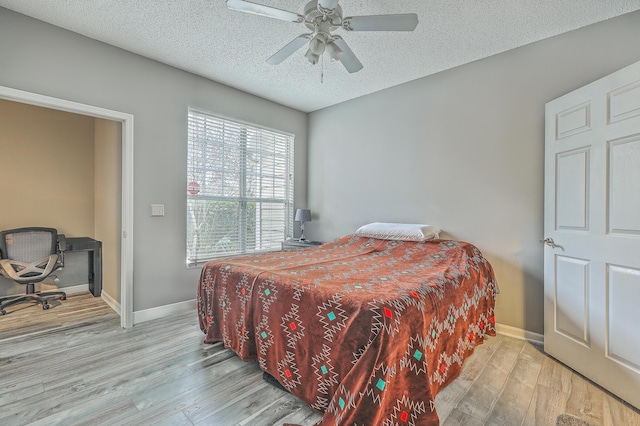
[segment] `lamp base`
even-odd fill
[[[304,235],[304,222],[301,222],[301,235],[299,240],[301,241],[305,241],[306,239]]]

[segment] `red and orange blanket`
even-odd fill
[[[439,424],[433,401],[440,389],[457,377],[464,361],[487,334],[495,336],[494,315],[496,284],[492,267],[476,247],[466,242],[439,240],[423,242],[390,241],[347,235],[335,241],[311,249],[237,257],[209,262],[203,268],[198,288],[198,309],[200,325],[207,343],[222,342],[246,361],[257,361],[262,369],[272,375],[290,392],[323,413],[322,425],[418,425]]]

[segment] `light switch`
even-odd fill
[[[164,205],[162,204],[152,204],[151,207],[151,216],[153,217],[164,216]]]

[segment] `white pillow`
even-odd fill
[[[372,238],[391,240],[416,241],[424,241],[432,239],[437,239],[439,236],[440,229],[432,225],[418,224],[386,223],[375,222],[365,225],[361,227],[356,231],[356,235]]]

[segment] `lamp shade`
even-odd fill
[[[309,209],[296,209],[295,217],[294,220],[298,222],[310,222],[311,220],[311,213]]]
[[[309,48],[305,54],[305,56],[309,61],[310,63],[314,65],[318,63],[320,56],[316,54],[310,49]]]
[[[342,57],[343,53],[343,52],[333,41],[326,46],[326,49],[332,61],[340,61]]]

